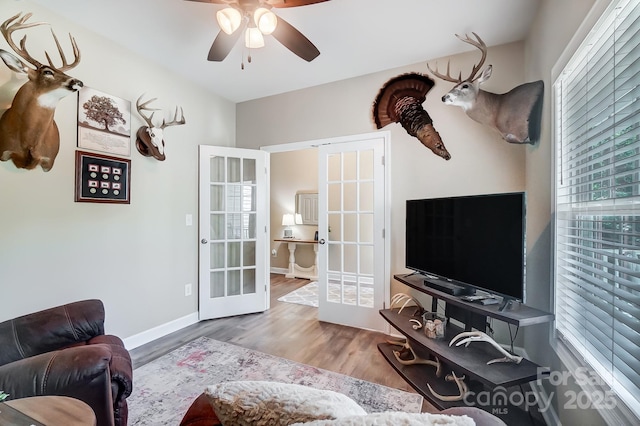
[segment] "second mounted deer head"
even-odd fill
[[[140,127],[137,132],[136,145],[139,152],[144,156],[153,157],[160,161],[164,161],[165,159],[163,132],[164,128],[175,125],[182,125],[186,123],[182,108],[180,108],[180,119],[178,119],[178,107],[176,107],[173,120],[169,122],[163,121],[160,126],[153,125],[153,119],[154,113],[159,109],[147,108],[148,104],[156,100],[156,97],[145,102],[141,102],[144,94],[138,98],[136,105],[137,111],[147,124],[147,126]],[[145,116],[144,111],[152,111],[150,116]]]
[[[475,40],[468,36],[462,37],[456,34],[460,40],[481,50],[482,56],[478,64],[473,67],[469,76],[463,80],[461,72],[457,78],[450,76],[450,62],[448,62],[446,75],[440,73],[437,69],[433,69],[427,63],[428,70],[438,78],[457,84],[441,98],[445,104],[458,106],[462,108],[469,117],[480,123],[496,129],[507,142],[519,144],[529,143],[534,144],[539,140],[544,86],[542,81],[527,83],[521,85],[504,94],[497,94],[481,90],[479,86],[490,78],[493,66],[489,65],[480,72],[487,56],[487,48],[485,42],[475,33],[471,33],[475,36]]]
[[[80,52],[73,37],[69,34],[74,56],[73,62],[68,63],[56,35],[51,31],[63,65],[59,67],[54,66],[49,54],[45,53],[49,65],[42,64],[31,56],[26,49],[26,35],[21,39],[19,47],[11,38],[14,31],[47,24],[42,22],[26,23],[32,14],[28,13],[23,16],[19,13],[5,21],[0,27],[0,31],[11,48],[19,57],[7,51],[0,49],[0,56],[9,69],[20,74],[26,74],[28,79],[15,94],[10,108],[6,110],[0,119],[0,161],[12,160],[17,168],[32,169],[40,165],[45,172],[52,168],[59,149],[59,132],[54,119],[55,109],[60,99],[71,93],[78,91],[83,86],[83,82],[64,73],[80,63]],[[32,68],[26,65],[22,60],[34,67]]]

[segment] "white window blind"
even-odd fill
[[[556,188],[555,309],[557,334],[597,372],[636,415],[640,416],[640,339],[640,3],[636,0],[620,0],[612,3],[563,70],[554,86],[556,147]]]

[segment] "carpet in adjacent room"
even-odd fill
[[[305,385],[321,389],[327,389],[342,393],[353,399],[369,413],[391,411],[420,412],[422,403],[422,396],[380,385],[238,346],[204,337],[200,337],[149,363],[134,370],[134,387],[132,395],[128,398],[130,426],[143,425],[178,424],[195,398],[210,384],[240,380],[264,380]]]
[[[278,301],[305,305],[314,307],[318,307],[318,301],[319,289],[318,282],[313,281],[279,298]],[[346,284],[341,287],[338,283],[329,283],[329,291],[328,300],[338,303],[356,304],[356,294],[357,289],[355,285],[350,285]],[[360,287],[360,305],[373,307],[373,288],[364,285]]]

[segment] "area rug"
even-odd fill
[[[279,298],[278,301],[300,304],[314,307],[318,307],[318,282],[313,281],[308,284],[293,291]],[[373,289],[369,287],[361,287],[361,306],[373,306]],[[344,285],[344,303],[351,304],[355,304],[356,298],[356,286]],[[340,302],[340,285],[330,283],[328,301]]]
[[[133,393],[127,400],[129,408],[129,425],[177,425],[191,404],[204,390],[209,385],[228,381],[247,380],[264,380],[305,385],[320,389],[327,389],[342,393],[353,399],[369,413],[391,411],[421,412],[422,396],[365,381],[223,342],[201,337],[133,371]]]
[[[305,305],[314,307],[318,307],[318,282],[314,281],[301,287],[279,298],[278,297],[278,301]]]

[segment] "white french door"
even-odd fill
[[[384,162],[386,133],[368,135],[363,139],[346,142],[319,145],[319,189],[318,193],[319,215],[319,301],[318,320],[379,331],[386,331],[386,324],[377,311],[382,309],[386,297],[385,290],[388,279],[386,269],[386,258],[387,247],[384,234],[386,225],[386,192]]]
[[[199,314],[200,320],[264,311],[268,308],[267,256],[268,190],[267,183],[269,154],[264,151],[214,146],[200,146],[199,157],[199,233],[200,237],[199,264]]]

